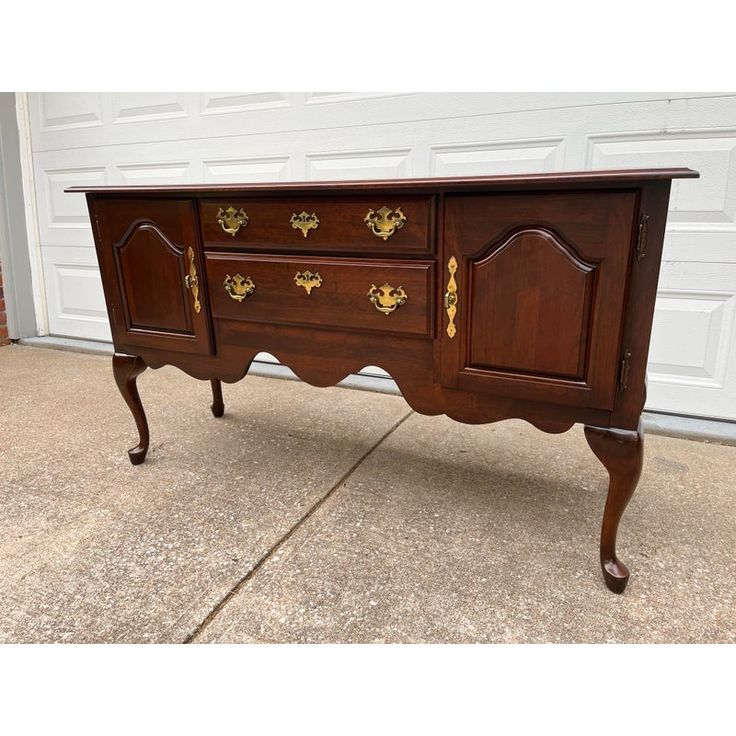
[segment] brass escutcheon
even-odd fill
[[[310,214],[304,211],[302,211],[298,216],[295,212],[290,219],[290,223],[294,229],[300,229],[304,237],[306,238],[310,229],[316,229],[319,225],[319,219],[314,212]]]
[[[369,210],[364,219],[364,221],[373,234],[386,240],[398,230],[402,228],[407,218],[398,206],[394,211],[384,206],[376,212],[372,209]]]
[[[241,302],[255,291],[255,285],[250,277],[244,277],[239,274],[232,276],[226,275],[224,282],[224,289],[232,299]]]
[[[379,287],[372,284],[367,296],[376,309],[387,315],[391,314],[400,306],[406,303],[408,296],[404,289],[400,286],[396,288],[386,283]]]
[[[249,218],[247,214],[242,208],[238,211],[234,207],[230,206],[225,210],[219,209],[217,215],[217,221],[225,232],[230,234],[234,237],[241,227],[245,227],[248,223]]]
[[[313,273],[307,270],[301,273],[299,272],[295,275],[294,280],[297,285],[304,288],[309,296],[313,288],[317,288],[321,286],[323,279],[319,273]]]
[[[457,292],[458,292],[457,283],[455,279],[455,275],[458,265],[455,257],[451,256],[448,262],[447,268],[449,273],[449,280],[447,286],[447,290],[444,296],[444,304],[448,317],[449,322],[446,330],[449,337],[452,338],[456,335],[455,317],[457,312],[457,305],[459,300]]]
[[[187,250],[187,254],[189,261],[189,273],[185,277],[185,283],[187,288],[191,290],[194,302],[193,306],[196,313],[201,312],[201,304],[198,297],[199,293],[198,278],[195,262],[195,254],[193,249],[190,245]]]

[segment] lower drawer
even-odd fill
[[[208,252],[206,256],[206,268],[211,310],[214,317],[268,323],[303,324],[315,326],[353,329],[430,336],[432,323],[431,298],[434,266],[432,262],[313,258],[294,258],[286,256],[239,255]]]

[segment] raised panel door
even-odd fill
[[[613,408],[619,363],[621,326],[637,199],[636,191],[605,191],[459,196],[447,196],[444,206],[443,289],[452,277],[446,267],[452,258],[458,267],[453,277],[457,286],[454,322],[456,334],[450,336],[448,313],[443,313],[441,376],[444,385],[467,390],[484,391],[522,398],[606,409]]]
[[[191,200],[121,199],[102,199],[91,200],[90,206],[96,233],[96,240],[115,346],[153,347],[194,353],[209,354],[211,350],[201,253],[197,235],[194,205]]]

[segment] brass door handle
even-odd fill
[[[187,256],[189,260],[189,273],[185,277],[185,284],[187,288],[191,290],[194,301],[193,306],[196,313],[201,312],[201,304],[198,297],[199,293],[199,284],[195,261],[195,254],[193,249],[190,245],[187,250]]]
[[[386,283],[377,288],[373,283],[367,294],[371,303],[375,306],[377,310],[387,315],[391,314],[399,307],[406,303],[408,296],[402,285],[396,288]]]
[[[226,275],[223,284],[225,290],[232,299],[241,302],[255,291],[255,284],[249,276],[245,277],[237,273],[235,276]]]
[[[398,206],[394,211],[384,206],[376,212],[370,208],[364,219],[364,221],[373,234],[386,240],[405,224],[407,218]]]
[[[241,208],[239,211],[231,206],[224,210],[220,207],[217,213],[217,221],[225,232],[232,235],[234,237],[241,227],[245,227],[248,223],[249,219],[247,213]]]
[[[447,290],[444,296],[444,305],[448,318],[448,324],[446,329],[447,335],[451,338],[455,337],[456,331],[455,318],[457,311],[457,305],[459,300],[457,283],[455,277],[458,266],[455,256],[451,256],[447,266],[449,277],[447,286]]]

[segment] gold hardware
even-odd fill
[[[398,206],[394,211],[385,206],[375,212],[370,208],[364,219],[364,221],[373,234],[386,240],[397,230],[402,228],[407,218]]]
[[[444,296],[444,305],[448,316],[449,322],[446,330],[449,337],[452,338],[456,335],[455,317],[457,312],[458,297],[457,292],[457,283],[455,279],[455,275],[458,265],[455,257],[451,256],[448,262],[447,268],[450,276],[447,287],[447,291]]]
[[[304,211],[302,211],[299,215],[293,214],[290,220],[291,225],[295,229],[301,229],[304,237],[307,238],[309,229],[316,229],[319,225],[319,219],[315,213],[310,214]]]
[[[241,208],[238,212],[234,207],[230,206],[225,210],[219,209],[217,215],[217,221],[225,232],[230,234],[234,237],[241,227],[245,227],[248,223],[249,219],[247,213]]]
[[[224,282],[224,286],[225,290],[232,299],[242,302],[245,298],[253,293],[256,287],[254,283],[250,277],[244,277],[237,273],[235,276],[226,275]]]
[[[192,291],[194,302],[194,309],[197,314],[201,311],[201,304],[198,298],[199,293],[198,278],[195,262],[195,254],[193,249],[190,245],[187,250],[187,255],[189,259],[189,274],[185,276],[185,281],[186,287]]]
[[[648,224],[649,216],[646,212],[642,212],[638,228],[636,251],[637,260],[641,260],[645,257],[646,253],[648,230]]]
[[[631,352],[629,350],[625,350],[623,358],[621,362],[619,381],[620,387],[622,392],[628,388],[630,369]]]
[[[297,272],[294,278],[295,283],[299,286],[302,286],[306,291],[309,296],[313,288],[317,288],[321,286],[323,279],[319,273],[313,273],[307,270],[302,273]]]
[[[379,287],[372,284],[367,296],[377,309],[387,315],[393,312],[407,301],[408,296],[404,289],[400,286],[396,289],[389,284],[385,284]]]

